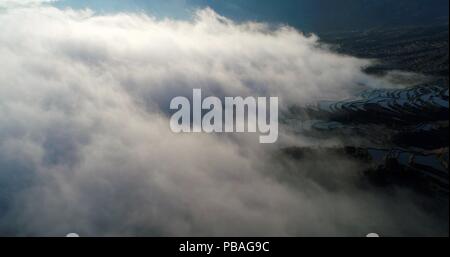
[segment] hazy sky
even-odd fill
[[[62,0],[59,6],[89,7],[99,10],[110,11],[137,10],[144,10],[158,16],[164,16],[182,18],[189,18],[194,8],[210,6],[218,13],[234,19],[245,20],[253,20],[286,23],[299,29],[313,32],[324,31],[360,29],[367,29],[375,27],[386,27],[412,25],[424,25],[448,22],[448,0],[316,0],[283,0],[279,1],[265,0],[130,0],[126,1],[116,0]]]

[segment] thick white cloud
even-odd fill
[[[74,232],[84,235],[357,235],[371,232],[399,234],[414,233],[432,234],[436,224],[410,202],[408,193],[398,192],[396,197],[385,198],[379,193],[360,190],[355,187],[358,165],[332,156],[327,160],[311,160],[295,164],[278,156],[278,146],[263,146],[248,135],[237,138],[220,135],[183,135],[170,133],[167,111],[171,97],[190,94],[193,87],[215,95],[262,95],[279,96],[282,105],[306,104],[319,99],[345,97],[363,87],[378,86],[380,82],[360,72],[367,61],[335,54],[322,47],[315,36],[307,37],[288,27],[272,29],[268,25],[252,23],[236,24],[207,9],[199,12],[193,21],[156,20],[143,14],[94,15],[91,11],[60,10],[55,8],[41,7],[9,8],[0,13],[0,177],[4,187],[0,189],[0,233],[27,235],[58,235]],[[322,185],[323,181],[338,185],[338,190],[331,191]],[[398,214],[409,213],[409,220]]]

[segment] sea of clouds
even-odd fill
[[[372,232],[393,235],[431,235],[448,233],[432,215],[422,210],[415,202],[417,195],[406,190],[369,190],[358,187],[360,166],[352,161],[333,157],[295,162],[282,157],[280,147],[314,145],[314,141],[283,132],[277,145],[259,145],[253,135],[187,134],[173,134],[169,127],[168,109],[171,98],[181,95],[189,96],[194,88],[201,88],[206,95],[225,96],[279,96],[282,109],[294,104],[303,105],[323,99],[342,99],[366,87],[391,86],[386,81],[368,76],[361,70],[371,62],[333,53],[313,35],[306,36],[290,27],[248,22],[236,23],[208,9],[198,10],[190,20],[156,19],[142,13],[97,14],[90,10],[59,9],[41,1],[24,1],[0,0],[0,235],[58,236],[72,232],[93,236],[141,235],[152,236],[210,236],[363,235]]]

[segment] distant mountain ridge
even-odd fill
[[[286,0],[282,1],[260,0],[232,0],[224,1],[214,0],[210,1],[202,0],[192,0],[195,2],[207,2],[220,13],[240,19],[255,19],[263,21],[272,21],[276,22],[287,23],[302,30],[320,32],[346,30],[363,30],[367,29],[403,26],[408,26],[448,24],[449,0],[338,0]]]

